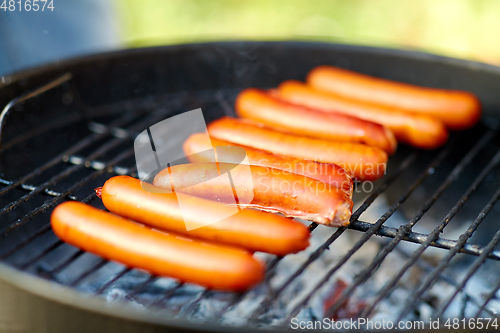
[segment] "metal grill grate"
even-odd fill
[[[395,290],[400,279],[414,266],[425,267],[426,279],[413,291],[398,319],[404,318],[423,300],[425,295],[438,280],[444,281],[455,288],[455,292],[436,311],[436,316],[441,317],[457,294],[465,293],[464,287],[487,259],[500,260],[500,252],[494,248],[500,240],[500,230],[482,247],[468,242],[500,197],[500,190],[496,191],[465,232],[456,239],[443,239],[439,235],[498,166],[500,162],[500,151],[487,156],[487,161],[469,187],[430,234],[412,231],[415,226],[472,163],[479,161],[478,156],[493,147],[497,150],[495,129],[487,129],[475,137],[471,147],[467,148],[459,142],[457,134],[443,149],[436,152],[425,152],[405,150],[397,156],[400,160],[396,165],[391,161],[392,170],[366,197],[353,214],[349,227],[331,229],[331,236],[311,253],[305,261],[276,287],[272,288],[270,282],[284,257],[276,257],[268,260],[266,279],[263,284],[269,290],[258,306],[248,316],[249,321],[258,322],[260,316],[276,303],[287,288],[338,239],[349,229],[362,232],[361,236],[344,255],[339,258],[279,322],[285,324],[307,306],[311,299],[374,235],[381,236],[381,249],[369,265],[356,275],[353,281],[326,310],[326,315],[332,317],[351,295],[372,276],[394,250],[401,251],[399,244],[403,241],[420,244],[411,254],[407,254],[407,261],[367,305],[359,316],[367,317],[372,314],[380,302]],[[100,107],[104,112],[116,115],[107,123],[85,121],[89,134],[70,147],[62,147],[60,153],[17,180],[0,179],[0,197],[18,196],[0,207],[0,217],[16,213],[15,221],[0,224],[0,237],[5,245],[0,248],[0,259],[17,268],[56,282],[76,288],[96,272],[116,263],[94,257],[80,264],[80,270],[69,279],[63,275],[75,262],[86,258],[86,253],[63,243],[52,234],[49,223],[50,209],[64,200],[77,200],[98,205],[93,189],[94,185],[116,174],[135,175],[132,142],[136,133],[173,114],[201,106],[204,111],[215,106],[229,113],[233,113],[226,98],[229,91],[203,91],[159,97],[153,100],[137,100]],[[403,179],[413,165],[422,164],[421,160],[427,161],[427,165],[402,192],[393,205],[374,223],[360,221],[361,215],[395,183]],[[437,170],[444,170],[444,176],[438,186],[407,223],[397,228],[384,225]],[[458,282],[442,274],[459,252],[476,256],[465,275]],[[466,299],[478,308],[476,317],[481,316],[484,310],[489,316],[497,316],[488,306],[500,287],[499,278],[485,296],[466,294]],[[164,307],[172,297],[187,286],[179,282],[161,289],[154,299],[140,302],[151,309]],[[127,275],[136,270],[121,266],[100,283],[91,287],[94,295],[100,295]],[[138,299],[145,290],[155,285],[159,278],[150,274],[130,290],[125,299]],[[210,290],[203,290],[183,306],[182,314],[186,316],[195,311],[200,301],[221,294]],[[434,266],[430,266],[420,259],[429,246],[448,250],[447,254]],[[10,103],[3,113],[2,120],[12,106],[52,88],[56,94],[57,86],[66,81],[59,79]],[[225,304],[217,312],[216,319],[246,298],[250,292],[225,296]],[[43,264],[64,246],[69,254],[47,269]],[[5,143],[2,154],[11,154],[9,142],[31,139],[20,135]],[[449,166],[450,155],[461,156],[455,165]],[[30,183],[54,168],[52,176]],[[43,203],[32,208],[30,203],[44,197]],[[312,223],[309,228],[314,233],[319,225]],[[31,246],[41,239],[42,246]]]

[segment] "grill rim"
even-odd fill
[[[210,324],[199,324],[180,318],[163,318],[144,312],[139,312],[131,309],[123,303],[119,302],[114,303],[110,307],[110,303],[101,297],[83,293],[69,286],[55,283],[27,273],[22,272],[1,262],[0,265],[0,280],[12,286],[57,303],[98,314],[103,314],[126,320],[132,320],[148,324],[160,325],[164,327],[169,327],[189,330],[199,332],[234,332],[235,327]],[[237,330],[243,332],[254,332],[254,330],[242,327]],[[261,330],[272,332],[282,332],[280,328],[272,330]]]
[[[452,65],[456,65],[471,69],[489,71],[500,73],[500,66],[470,60],[454,58],[422,51],[359,45],[339,43],[335,43],[295,39],[290,40],[268,41],[235,40],[192,43],[145,47],[126,49],[99,53],[81,56],[48,63],[14,72],[2,75],[3,80],[0,83],[0,90],[18,83],[23,80],[40,75],[45,75],[49,72],[62,73],[69,67],[77,66],[80,64],[102,60],[106,60],[113,61],[125,57],[129,57],[133,55],[144,55],[167,51],[182,51],[192,49],[202,49],[208,47],[224,46],[229,47],[240,47],[245,46],[252,47],[265,46],[272,47],[277,46],[309,48],[316,47],[331,48],[337,50],[365,52],[375,54],[401,56],[421,61],[432,62],[440,62]],[[3,83],[4,79],[8,79],[10,83]],[[23,89],[29,89],[35,87],[30,87],[24,86]]]
[[[114,61],[133,55],[144,55],[150,53],[185,50],[220,46],[229,47],[256,47],[260,46],[275,47],[313,48],[318,47],[334,50],[353,51],[370,54],[394,55],[429,62],[435,62],[456,65],[500,74],[500,67],[472,61],[451,58],[422,52],[354,45],[300,41],[280,41],[264,42],[242,41],[232,41],[228,42],[214,42],[152,47],[115,51],[76,58],[49,64],[25,70],[5,76],[10,78],[10,84],[0,84],[0,93],[4,92],[9,86],[14,87],[14,91],[21,89],[32,89],[26,83],[32,79],[36,80],[49,74],[66,72],[68,67],[100,60]],[[173,318],[163,319],[147,313],[141,313],[128,309],[126,305],[116,304],[111,305],[100,297],[82,293],[70,287],[53,283],[0,262],[0,280],[28,292],[62,304],[97,313],[109,315],[127,320],[131,319],[147,323],[193,330],[208,331],[233,331],[235,327],[210,324],[197,324],[181,318]],[[238,327],[241,332],[250,331],[242,327]],[[282,327],[277,327],[271,331],[279,331]]]

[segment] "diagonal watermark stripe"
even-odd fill
[[[157,123],[140,133],[133,142],[138,173],[145,190],[164,193],[175,193],[181,210],[187,231],[215,223],[234,215],[240,210],[240,206],[248,205],[253,201],[253,182],[244,181],[244,179],[253,179],[245,149],[237,147],[219,147],[215,150],[208,135],[205,121],[201,109],[196,109],[169,118]],[[167,186],[163,187],[154,187],[150,184],[156,175],[166,168],[175,165],[189,163],[191,155],[199,154],[215,162],[225,162],[231,157],[233,164],[235,155],[241,160],[235,167],[220,174],[218,165],[214,162],[214,171],[200,177],[199,181],[194,185],[186,186],[179,184],[174,185],[173,178],[170,172],[162,174],[162,182]],[[212,182],[217,184],[220,196],[226,198],[233,198],[233,200],[225,200],[224,204],[230,204],[222,209],[215,209],[211,212],[207,212],[205,220],[192,223],[192,214],[200,209],[193,201],[190,195],[184,194],[177,190],[189,191],[189,187],[208,185]],[[194,152],[187,156],[179,142],[183,142],[193,133],[203,133],[202,142]]]

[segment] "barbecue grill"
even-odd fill
[[[500,234],[495,203],[500,199],[500,142],[497,119],[500,111],[500,68],[488,65],[414,52],[308,42],[226,42],[136,49],[91,56],[48,65],[1,78],[0,105],[6,105],[1,115],[0,182],[0,295],[0,322],[9,330],[75,331],[110,330],[150,332],[169,328],[173,331],[248,331],[253,329],[288,330],[293,317],[319,321],[318,314],[328,318],[386,318],[389,311],[393,320],[413,320],[426,318],[497,318],[500,308],[496,293],[500,288]],[[484,116],[481,124],[466,132],[452,133],[448,144],[436,151],[419,151],[402,145],[390,160],[387,175],[368,187],[356,183],[354,212],[349,226],[337,229],[310,224],[313,245],[304,253],[283,257],[263,256],[267,263],[266,279],[260,286],[241,294],[218,292],[151,275],[98,257],[61,242],[51,231],[49,217],[54,206],[66,200],[79,200],[103,209],[93,190],[110,177],[119,174],[136,175],[133,140],[144,129],[173,115],[201,107],[207,122],[234,113],[232,106],[237,93],[245,87],[272,88],[287,79],[303,80],[310,69],[321,64],[335,65],[372,75],[425,86],[467,90],[476,94],[483,104]]]

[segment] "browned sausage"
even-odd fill
[[[397,142],[392,132],[385,126],[340,113],[327,113],[301,106],[291,104],[273,97],[269,92],[253,88],[242,90],[235,101],[235,108],[238,116],[260,122],[272,128],[289,133],[339,141],[356,142],[380,148],[391,154],[395,153]]]
[[[228,244],[245,248],[255,251],[259,251],[282,255],[298,252],[306,248],[309,244],[309,233],[307,227],[297,221],[277,215],[246,209],[239,212],[235,209],[219,203],[196,197],[186,195],[182,195],[182,210],[179,205],[178,196],[173,193],[160,193],[161,189],[155,188],[151,185],[146,183],[141,184],[140,180],[127,176],[117,176],[109,179],[100,190],[100,195],[106,208],[115,213],[125,217],[160,229],[173,231],[190,237]],[[207,225],[207,221],[217,221]]]
[[[280,132],[244,120],[227,117],[223,117],[209,124],[208,131],[210,136],[219,139],[254,148],[267,150],[273,153],[326,163],[333,163],[342,167],[351,175],[360,180],[376,180],[384,175],[388,154],[378,148],[356,143],[342,142],[318,139]]]
[[[176,193],[180,192],[242,207],[248,207],[266,211],[282,213],[287,216],[300,218],[317,222],[330,226],[344,226],[348,224],[353,204],[351,198],[342,191],[328,184],[303,176],[280,170],[260,166],[225,163],[194,163],[173,166],[163,170],[155,177],[153,184],[157,186],[169,188],[173,186]],[[223,175],[229,175],[230,179]]]
[[[434,149],[443,145],[448,140],[448,132],[441,120],[425,115],[395,110],[386,106],[372,104],[349,99],[315,89],[298,81],[285,81],[278,87],[278,91],[280,98],[292,103],[309,107],[328,112],[340,112],[370,121],[382,124],[390,128],[393,132],[398,140],[402,142],[418,148],[427,149]]]
[[[356,100],[384,105],[395,109],[426,114],[440,119],[448,128],[456,130],[469,128],[478,122],[481,116],[481,107],[479,101],[475,95],[465,91],[429,88],[378,78],[340,68],[329,66],[320,66],[312,69],[307,78],[307,83],[313,88],[333,93],[337,95]]]
[[[253,257],[249,252],[236,248],[200,242],[196,240],[178,236],[172,233],[168,234],[145,227],[118,216],[79,202],[66,202],[57,206],[51,214],[51,223],[54,233],[62,240],[72,245],[110,260],[118,261],[127,266],[146,270],[156,275],[173,277],[182,281],[199,284],[210,288],[237,291],[241,291],[249,288],[262,280],[264,272],[264,265]]]
[[[352,196],[353,186],[353,181],[343,168],[335,164],[329,163],[322,163],[293,157],[274,154],[270,152],[217,139],[211,138],[211,143],[217,150],[217,160],[212,152],[206,153],[202,151],[207,145],[207,136],[202,133],[194,133],[184,142],[183,146],[184,152],[190,162],[196,163],[213,162],[241,163],[241,152],[231,147],[235,147],[244,149],[250,165],[258,165],[282,170],[309,177],[329,184],[343,190],[350,196]]]

